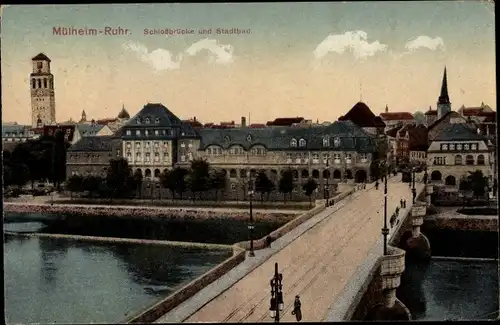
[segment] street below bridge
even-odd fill
[[[275,322],[269,315],[270,299],[270,281],[274,273],[275,262],[279,263],[279,270],[283,275],[284,310],[280,312],[280,322],[296,322],[295,318],[292,314],[294,297],[299,294],[302,305],[302,321],[317,322],[324,320],[331,306],[342,294],[344,288],[380,238],[384,215],[384,187],[382,182],[377,190],[371,185],[355,198],[347,197],[343,206],[339,209],[329,207],[321,213],[329,214],[326,218],[294,240],[240,280],[185,319],[184,322]],[[388,220],[403,199],[407,201],[407,208],[411,207],[412,195],[407,183],[401,183],[399,176],[388,179]],[[423,188],[423,184],[416,183],[417,193]]]

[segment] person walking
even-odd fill
[[[295,315],[296,319],[298,322],[301,321],[302,317],[301,306],[300,297],[297,295],[296,297],[295,295],[294,308],[292,312],[292,315]]]
[[[403,198],[402,200],[401,198],[400,203],[401,208],[403,208]]]
[[[266,247],[269,248],[271,247],[272,240],[271,236],[267,236],[266,239]]]

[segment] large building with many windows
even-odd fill
[[[188,168],[194,159],[205,159],[211,166],[224,172],[228,179],[228,190],[235,192],[245,190],[249,178],[263,170],[276,183],[284,170],[290,168],[298,184],[305,182],[309,177],[316,179],[321,189],[339,182],[364,182],[370,180],[370,166],[373,155],[377,148],[374,137],[351,121],[340,121],[327,125],[268,127],[257,128],[243,127],[219,129],[209,128],[194,128],[188,123],[184,123],[167,108],[161,104],[148,103],[133,117],[112,136],[102,136],[94,142],[91,137],[85,137],[68,150],[68,175],[91,171],[95,174],[105,174],[104,157],[114,158],[118,156],[127,159],[133,171],[141,171],[145,180],[156,181],[162,172],[175,167]],[[92,154],[96,146],[101,154]],[[93,161],[101,167],[92,167]]]

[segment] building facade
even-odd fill
[[[111,160],[112,159],[121,158],[121,139],[110,136],[89,136],[81,139],[69,148],[67,152],[66,169],[67,177],[74,175],[86,176],[91,175],[105,177]]]
[[[78,142],[81,138],[85,137],[94,136],[111,136],[113,133],[109,126],[105,125],[100,125],[94,122],[88,124],[76,124],[73,139],[71,144]]]
[[[387,131],[395,127],[402,126],[409,124],[413,124],[417,122],[415,120],[411,113],[407,112],[389,112],[389,108],[386,104],[385,112],[384,113],[380,113],[380,117],[385,124],[386,128],[385,127],[385,131]]]
[[[32,72],[29,79],[30,80],[32,119],[32,127],[36,128],[38,124],[38,120],[41,120],[43,125],[52,125],[56,123],[55,97],[54,78],[53,74],[51,72],[50,65],[51,61],[45,54],[41,53],[32,58]]]
[[[469,175],[469,172],[473,172],[479,170],[488,178],[491,184],[493,178],[492,155],[488,147],[485,137],[475,132],[463,124],[451,124],[436,137],[432,140],[427,153],[427,164],[430,183],[439,187],[444,187],[449,191],[457,191],[461,180]]]

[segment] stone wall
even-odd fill
[[[245,251],[235,246],[233,256],[199,277],[182,288],[153,306],[126,321],[128,323],[152,323],[161,317],[208,285],[218,279],[230,270],[245,260]]]
[[[22,205],[5,203],[3,207],[5,212],[26,213],[47,213],[64,214],[67,216],[77,216],[100,217],[108,216],[121,217],[150,218],[181,219],[188,219],[192,220],[197,219],[202,220],[228,218],[235,220],[239,220],[248,221],[249,215],[247,211],[239,211],[235,209],[234,211],[215,211],[208,209],[190,209],[168,208],[128,207],[124,208],[119,206],[115,207],[96,206],[86,205],[59,205],[37,204]],[[253,217],[255,221],[268,220],[279,221],[284,222],[290,220],[291,214],[275,212],[254,212]]]
[[[489,216],[485,216],[482,218],[478,218],[478,216],[474,216],[469,218],[466,216],[459,218],[440,218],[438,214],[438,216],[427,217],[424,221],[425,227],[430,228],[449,229],[453,230],[474,231],[487,231],[498,232],[498,217]]]

